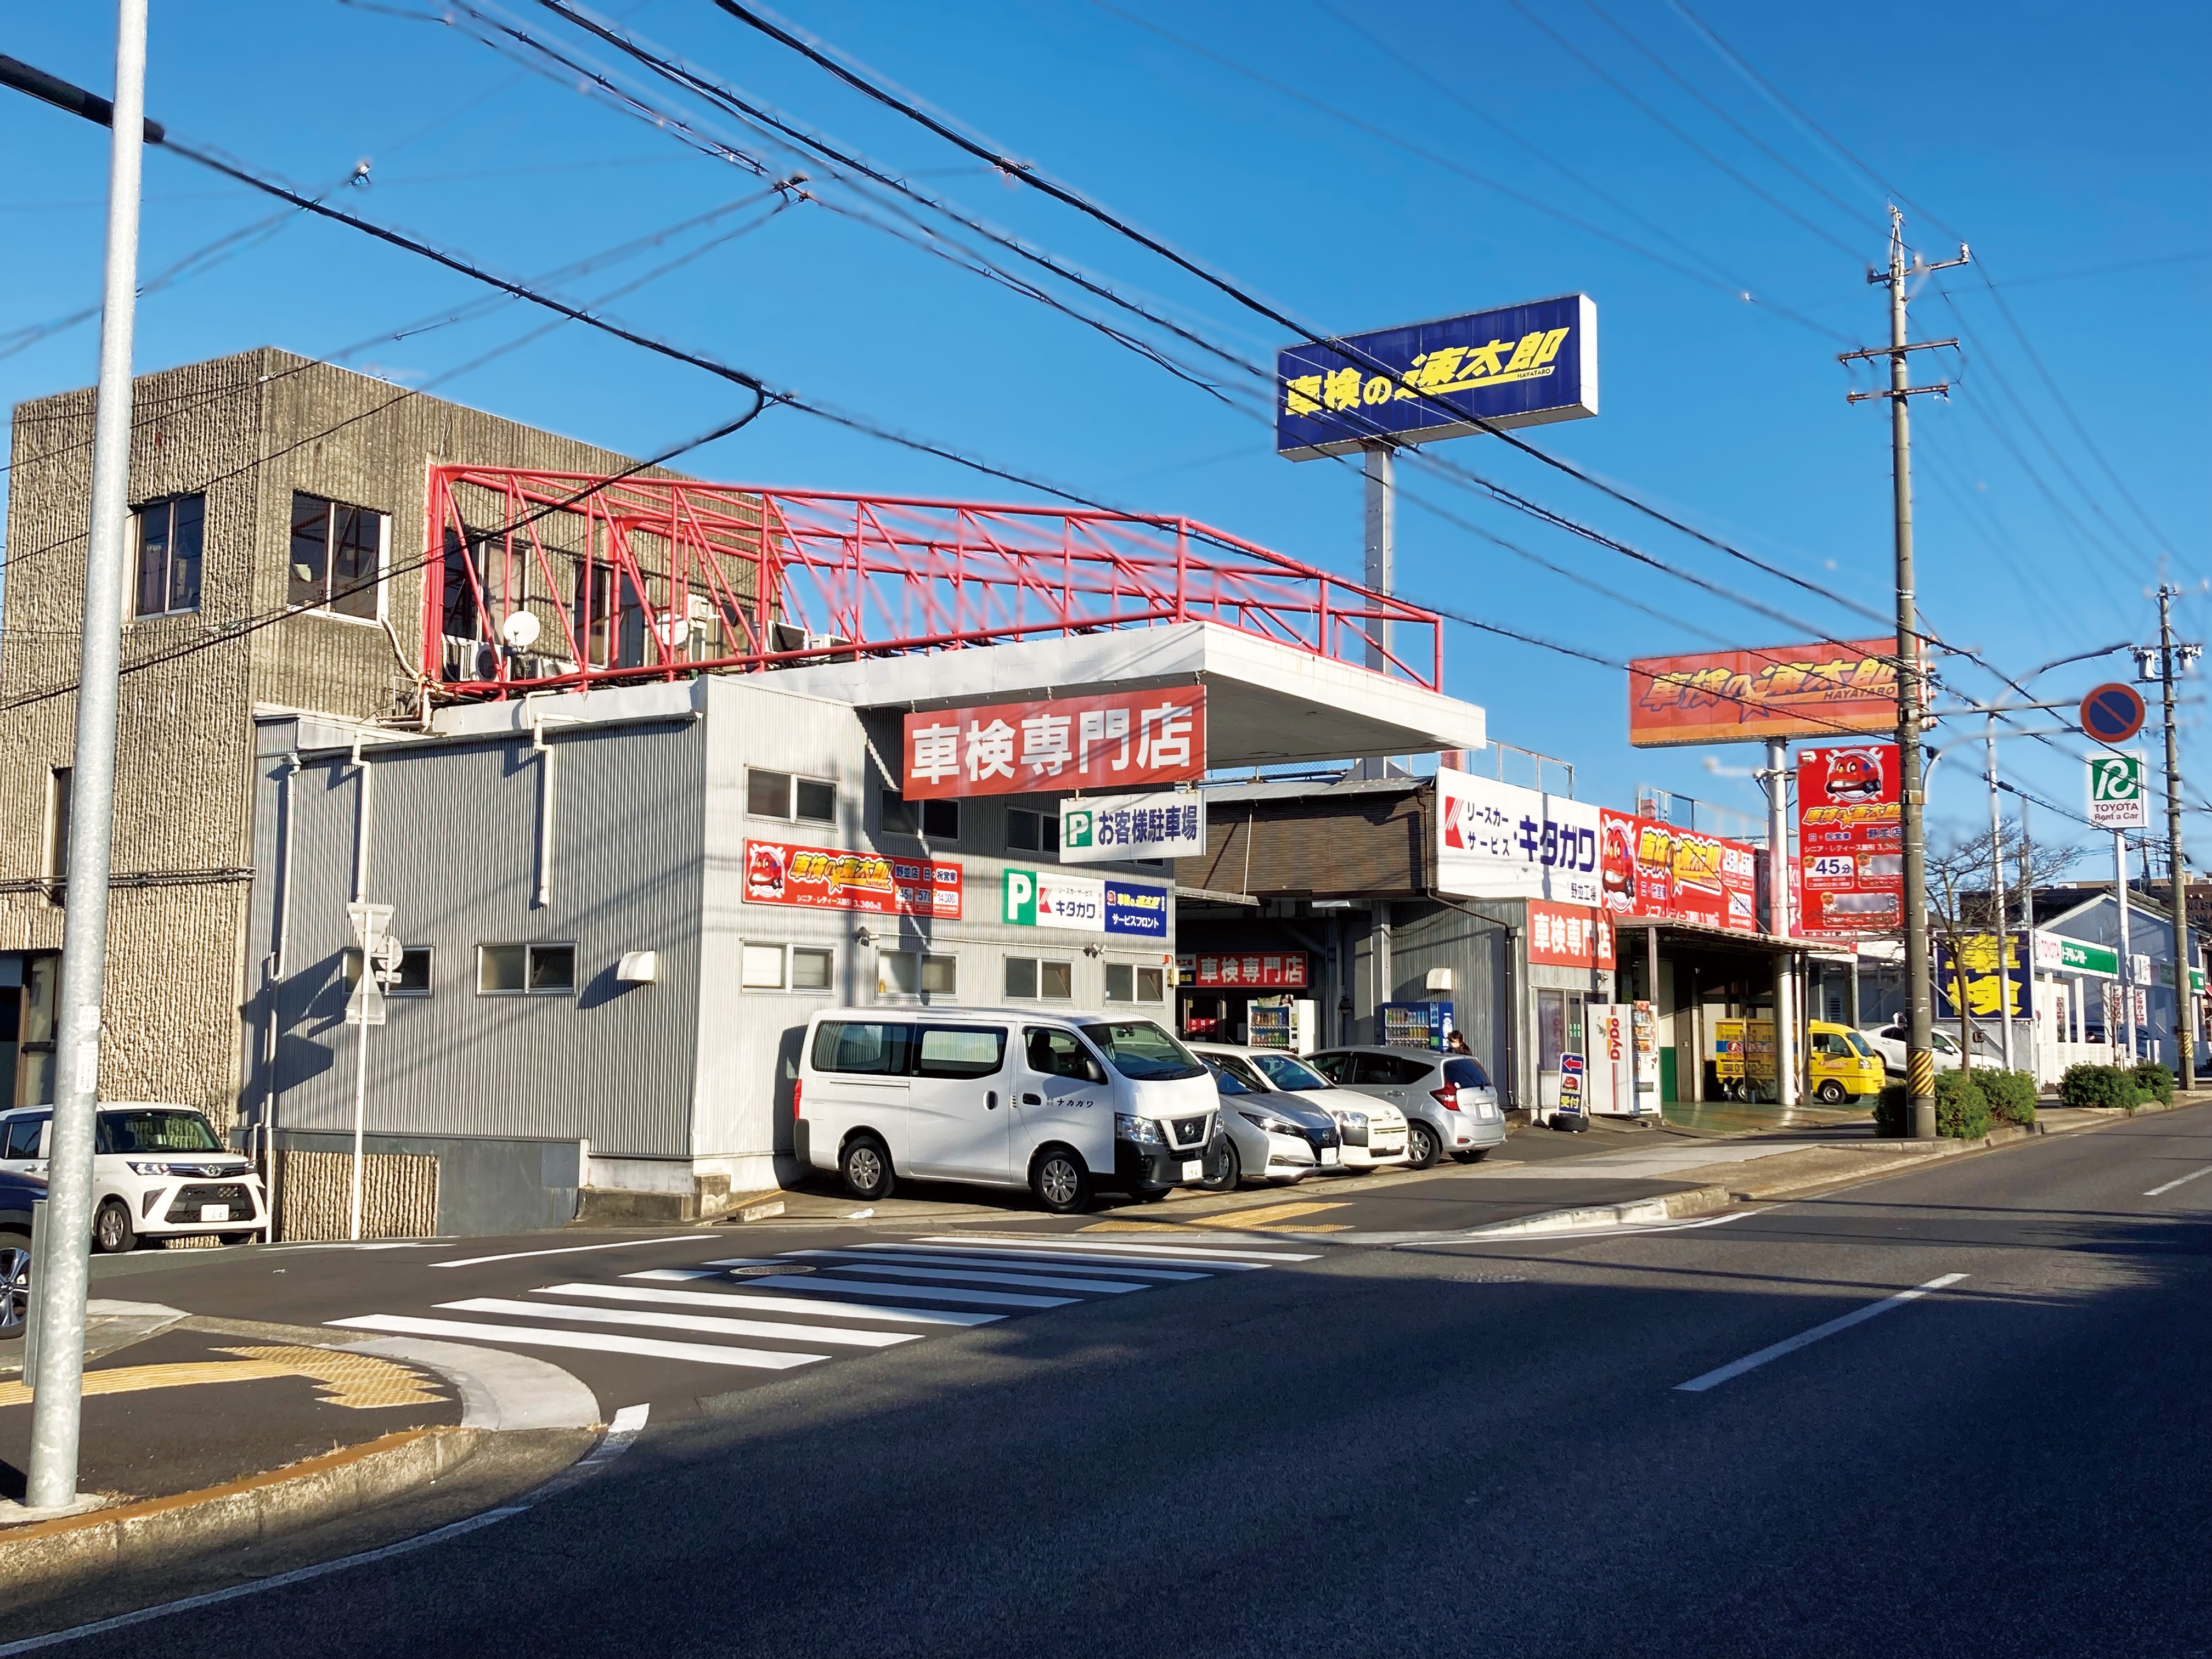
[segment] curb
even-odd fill
[[[222,1545],[247,1544],[360,1510],[434,1481],[473,1453],[486,1431],[446,1427],[404,1431],[245,1480],[204,1490],[26,1525],[0,1533],[0,1578],[9,1603],[94,1573],[156,1564]]]
[[[1577,1230],[1590,1227],[1650,1224],[1706,1214],[1729,1207],[1735,1197],[1725,1186],[1715,1183],[1621,1204],[1557,1210],[1473,1228],[1451,1237],[1464,1239],[1482,1239]]]

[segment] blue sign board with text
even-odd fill
[[[1168,937],[1170,893],[1166,888],[1109,880],[1104,883],[1104,929],[1107,933],[1156,939],[1164,944]]]
[[[1595,307],[1587,295],[1571,295],[1496,310],[1288,348],[1278,353],[1276,420],[1278,453],[1290,459],[1307,459],[1351,453],[1376,441],[1417,443],[1472,434],[1489,426],[1509,428],[1595,416],[1598,411]]]

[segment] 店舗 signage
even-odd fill
[[[1899,752],[1895,743],[1802,749],[1797,756],[1798,869],[1798,934],[1809,938],[1849,941],[1897,930],[1902,922],[1903,863]]]
[[[1189,782],[1202,777],[1206,766],[1205,687],[1194,684],[1133,692],[1039,700],[906,714],[903,723],[903,793],[908,799],[1070,791]]]
[[[2116,977],[2120,970],[2118,951],[2112,947],[2039,931],[2034,933],[2034,963],[2037,970],[2101,977]]]
[[[1601,815],[1601,876],[1605,908],[1618,918],[1680,921],[1725,931],[1757,932],[1757,853],[1747,845],[1653,819],[1605,810]]]
[[[1200,988],[1304,989],[1310,985],[1308,957],[1304,952],[1261,951],[1231,953],[1199,952],[1177,957],[1177,979],[1181,984]]]
[[[745,842],[744,897],[749,902],[961,919],[963,905],[962,867],[958,863],[905,858],[750,839]]]
[[[1547,899],[1558,902],[1595,906],[1602,901],[1599,878],[1600,809],[1581,802],[1443,768],[1437,772],[1437,882],[1440,891],[1470,897]]]
[[[1278,353],[1277,449],[1285,458],[1298,460],[1349,453],[1384,435],[1425,442],[1477,432],[1595,416],[1598,411],[1595,306],[1585,295],[1571,295],[1289,348]]]
[[[1838,645],[1832,642],[1686,654],[1631,660],[1629,669],[1630,743],[1635,747],[1808,737],[1827,738],[1850,732],[1893,732],[1898,723],[1894,640],[1877,639]]]
[[[2098,828],[2113,830],[2148,827],[2149,823],[2148,797],[2144,780],[2145,757],[2142,752],[2093,754],[2087,761],[2089,821]]]
[[[1202,854],[1206,848],[1203,796],[1196,791],[1112,797],[1065,799],[1060,803],[1059,849],[1061,860],[1073,863],[1179,858]]]
[[[1004,872],[1002,919],[1008,925],[1056,928],[1166,942],[1169,934],[1170,890],[1150,884],[1063,875],[1050,870],[1009,869]]]
[[[1615,965],[1614,936],[1609,916],[1603,909],[1532,902],[1528,905],[1528,954],[1530,963],[1611,970]]]

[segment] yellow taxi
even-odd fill
[[[1815,1020],[1810,1022],[1807,1060],[1808,1089],[1814,1097],[1826,1104],[1839,1104],[1853,1098],[1876,1097],[1884,1085],[1884,1061],[1859,1032],[1842,1024]]]

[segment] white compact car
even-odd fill
[[[1361,1174],[1378,1167],[1405,1164],[1408,1159],[1408,1118],[1395,1103],[1371,1097],[1354,1097],[1304,1059],[1281,1049],[1246,1048],[1238,1050],[1273,1090],[1296,1096],[1302,1103],[1328,1114],[1336,1123],[1340,1139],[1340,1169]]]
[[[900,1176],[1028,1188],[1044,1208],[1060,1214],[1083,1210],[1095,1188],[1117,1188],[1146,1200],[1204,1180],[1216,1136],[1218,1097],[1212,1073],[1157,1022],[1116,1014],[1061,1014],[1021,1009],[876,1007],[817,1012],[809,1024],[794,1098],[794,1152],[801,1163],[841,1174],[848,1193],[870,1201],[889,1196]]]
[[[195,1109],[157,1103],[101,1105],[98,1114],[94,1164],[95,1194],[94,1244],[102,1253],[129,1251],[142,1238],[215,1235],[227,1243],[244,1242],[265,1231],[269,1218],[263,1183],[246,1157],[225,1149],[208,1120]],[[0,1115],[0,1168],[46,1177],[52,1108],[22,1108]]]

